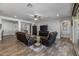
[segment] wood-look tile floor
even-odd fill
[[[36,52],[27,47],[26,45],[21,42],[17,40],[15,36],[6,36],[8,37],[4,37],[3,41],[0,41],[0,56],[76,56],[75,49],[74,51],[73,45],[69,39],[60,39],[56,41],[56,44],[52,45],[52,46],[45,50],[39,51],[41,52]]]

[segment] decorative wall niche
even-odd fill
[[[60,26],[61,30],[60,28],[61,34],[60,32],[61,36],[62,37],[70,37],[71,33],[71,24],[70,20],[62,20],[61,23],[61,28]]]

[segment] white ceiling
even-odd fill
[[[45,18],[49,17],[52,18],[57,18],[57,14],[59,14],[58,18],[59,17],[71,17],[73,4],[69,3],[32,3],[32,7],[31,8],[27,7],[27,3],[0,3],[0,15],[2,16],[13,17],[13,19],[15,15],[17,19],[22,19],[26,20],[33,21],[33,17],[30,15],[36,15],[34,14],[40,15],[42,19]]]

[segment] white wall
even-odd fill
[[[60,30],[61,20],[70,20],[70,18],[61,18],[55,19],[49,18],[51,19],[48,18],[46,19],[42,20],[44,21],[38,21],[40,22],[36,23],[38,26],[43,25],[48,25],[48,30],[51,32],[57,31],[58,33],[57,38],[60,38]],[[39,30],[38,29],[38,31],[39,31]]]
[[[14,35],[16,31],[17,32],[19,30],[18,27],[18,22],[17,21],[13,21],[4,19],[2,21],[2,30],[4,30],[4,34],[2,35]],[[30,33],[30,23],[22,22],[21,23],[21,31],[24,31],[26,29],[28,30],[28,33]],[[27,27],[28,28],[26,28],[26,27]]]
[[[43,25],[48,25],[48,31],[52,32],[57,31],[58,33],[57,39],[58,38],[60,38],[60,21],[58,20],[51,20],[53,21],[49,20],[51,21],[43,21],[38,24],[38,26]]]
[[[18,23],[21,22],[29,23],[33,24],[34,23],[26,20],[25,20],[12,18],[3,16],[0,16],[0,17],[2,20],[2,28],[4,31],[4,35],[11,35],[15,34],[16,31],[20,30],[19,25]],[[17,23],[16,24],[16,22],[17,22]]]
[[[30,23],[22,22],[21,23],[21,31],[27,30],[30,35]]]
[[[14,35],[17,30],[18,30],[18,26],[17,22],[11,21],[5,19],[5,21],[3,18],[2,23],[2,30],[4,30],[3,36],[4,35]]]

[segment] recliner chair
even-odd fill
[[[57,34],[57,32],[51,32],[49,35],[49,37],[43,38],[41,38],[40,43],[48,47],[55,43]]]
[[[39,36],[48,36],[49,31],[48,30],[48,26],[46,25],[41,25],[40,27]]]

